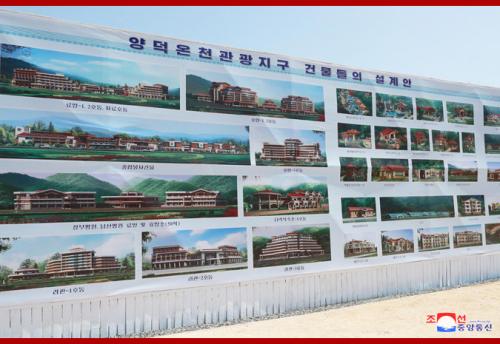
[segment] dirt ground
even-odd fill
[[[300,315],[237,324],[172,334],[165,337],[195,337],[199,338],[222,337],[377,337],[500,337],[500,281],[418,295],[371,302]],[[492,325],[492,331],[481,331],[445,333],[436,331],[436,324],[426,324],[427,315],[448,312],[466,315],[467,322],[472,321],[490,321]]]

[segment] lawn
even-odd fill
[[[176,109],[180,109],[180,101],[178,97],[166,100],[148,99],[144,99],[130,96],[110,95],[64,91],[49,90],[24,87],[17,87],[13,86],[8,83],[0,83],[0,94],[45,98],[63,99],[81,101],[88,101],[104,103],[109,103],[127,105],[143,106],[165,108]]]
[[[326,255],[309,257],[297,258],[284,259],[268,260],[262,261],[254,260],[254,267],[258,268],[261,267],[282,266],[283,265],[292,265],[310,263],[318,262],[323,261],[328,261],[331,259],[330,254],[324,254]]]
[[[187,163],[210,164],[233,165],[250,165],[250,158],[249,154],[227,154],[205,153],[171,152],[160,151],[150,152],[141,152],[110,150],[111,151],[94,150],[90,151],[86,150],[55,148],[10,147],[0,147],[0,158],[40,159],[61,160],[98,161],[148,162],[153,163]]]
[[[237,216],[237,210],[236,206],[225,206],[227,207],[187,209],[137,209],[131,210],[109,209],[95,209],[92,211],[68,211],[58,210],[48,211],[43,213],[26,211],[18,212],[11,211],[7,212],[3,211],[0,215],[0,224],[7,224],[32,223],[76,222],[95,221],[151,220],[177,218],[193,218],[216,217],[228,217]]]
[[[84,276],[60,278],[53,278],[41,279],[41,278],[25,280],[11,281],[4,285],[0,285],[0,291],[6,291],[23,289],[27,289],[49,287],[56,287],[77,284],[100,283],[105,282],[134,279],[135,274],[133,270],[125,271],[113,273],[109,273],[97,274],[89,276]]]

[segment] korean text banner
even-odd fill
[[[71,23],[0,10],[0,305],[135,293],[372,266],[498,251],[500,247],[500,90],[384,72],[377,72],[265,53]]]

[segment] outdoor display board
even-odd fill
[[[500,90],[383,72],[378,72],[239,49],[57,21],[0,10],[0,305],[144,292],[404,262],[433,259],[447,255],[479,254],[500,249]]]

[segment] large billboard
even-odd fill
[[[209,285],[341,269],[347,269],[500,251],[500,90],[388,72],[378,72],[279,55],[184,41],[177,39],[75,24],[0,10],[0,305],[51,301]]]

